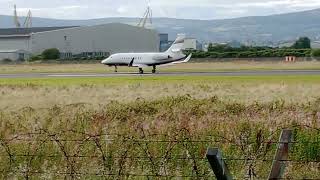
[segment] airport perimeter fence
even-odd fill
[[[170,135],[166,134],[147,134],[133,135],[123,134],[85,133],[72,130],[65,132],[54,133],[47,130],[41,129],[31,133],[19,134],[5,138],[0,135],[0,179],[7,179],[135,179],[243,179],[320,179],[320,141],[295,141],[292,130],[282,130],[279,141],[275,138],[263,138],[262,134],[258,133],[255,139],[240,136],[238,140],[228,139],[219,135],[205,136],[195,136],[190,134],[188,130],[184,129]],[[314,131],[320,133],[320,129],[310,129]],[[309,147],[311,151],[303,151]],[[213,149],[209,147],[219,147]],[[312,154],[303,154],[307,152]]]

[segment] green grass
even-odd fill
[[[133,102],[137,99],[154,100],[169,96],[173,97],[187,95],[200,99],[214,96],[218,96],[227,101],[231,101],[248,104],[255,102],[268,102],[276,100],[284,100],[291,103],[306,103],[320,97],[320,76],[317,75],[313,76],[249,76],[233,77],[223,76],[219,77],[211,76],[196,76],[152,77],[148,76],[132,77],[88,78],[64,78],[12,79],[0,79],[0,109],[15,110],[28,106],[35,108],[48,107],[55,105],[64,105],[81,103],[96,107],[107,104],[112,101],[127,102]]]
[[[158,67],[158,70],[162,72],[210,72],[233,71],[243,71],[248,70],[252,71],[271,70],[320,70],[320,62],[316,61],[308,62],[310,61],[305,61],[293,63],[276,62],[268,61],[259,62],[245,61],[234,61],[232,62],[217,62],[195,63],[188,63],[165,67]],[[114,67],[109,67],[99,64],[21,64],[17,65],[0,65],[0,74],[26,73],[110,73],[114,71]],[[139,70],[137,68],[119,67],[119,72],[136,72]],[[151,68],[146,68],[145,71],[147,72],[151,72]]]
[[[318,164],[307,161],[320,161],[320,128],[319,124],[320,114],[320,75],[302,76],[243,76],[239,77],[219,76],[200,76],[150,77],[146,76],[132,77],[88,78],[38,78],[0,79],[0,179],[125,179],[151,179],[155,177],[133,176],[124,176],[119,174],[186,176],[190,176],[190,179],[212,179],[213,175],[208,163],[204,158],[207,147],[218,147],[222,149],[230,169],[235,178],[243,180],[249,170],[254,171],[260,179],[266,179],[270,170],[273,156],[276,150],[276,144],[267,144],[278,140],[281,129],[286,128],[293,129],[296,143],[291,146],[290,159],[299,163],[289,163],[285,178],[320,178]],[[247,161],[229,160],[231,159],[252,159]]]
[[[264,82],[274,83],[276,82],[297,83],[301,82],[306,83],[320,83],[320,75],[293,75],[291,76],[178,76],[170,77],[172,76],[164,77],[165,76],[157,77],[143,77],[145,76],[137,77],[125,77],[89,78],[34,78],[0,79],[0,85],[3,86],[13,85],[20,86],[60,86],[83,85],[103,85],[116,84],[139,83],[178,83],[204,83],[225,82],[244,83],[255,82],[259,83]]]

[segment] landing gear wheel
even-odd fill
[[[153,68],[152,73],[155,74],[156,72],[156,66],[153,66]]]
[[[115,68],[114,72],[117,73],[118,71],[118,69],[116,65]]]
[[[144,72],[142,68],[139,68],[139,72],[140,74],[144,74]]]

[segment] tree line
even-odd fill
[[[291,47],[285,47],[281,48],[277,47],[272,47],[262,46],[264,47],[256,46],[248,46],[232,47],[227,44],[217,44],[215,45],[211,43],[208,47],[208,52],[202,51],[192,51],[194,58],[246,58],[269,57],[283,57],[287,56],[306,57],[320,57],[320,49],[311,49],[311,40],[307,37],[300,37]],[[53,49],[48,49],[44,51],[41,55],[33,56],[30,60],[54,60],[60,58],[60,53],[58,49],[52,48]],[[93,57],[93,59],[100,60],[106,57]],[[191,53],[191,51],[187,51],[186,53]],[[81,60],[78,58],[74,60]]]
[[[268,47],[266,46],[262,47],[254,46],[250,46],[232,47],[227,44],[216,44],[218,45],[209,44],[208,48],[208,52],[200,51],[195,51],[191,53],[193,53],[193,57],[198,58],[244,58],[267,57],[281,57],[290,56],[303,57],[320,56],[320,49],[311,49],[311,40],[307,37],[300,37],[291,47]]]

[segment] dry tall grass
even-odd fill
[[[54,105],[63,105],[83,103],[98,107],[109,103],[112,101],[118,101],[123,103],[132,102],[138,99],[153,100],[165,97],[172,96],[190,95],[192,97],[200,99],[216,96],[220,97],[223,101],[231,101],[250,104],[256,101],[262,103],[281,99],[289,103],[305,103],[309,101],[313,101],[320,97],[320,84],[312,83],[300,83],[270,82],[245,82],[241,83],[233,82],[212,82],[198,82],[178,83],[180,82],[142,83],[138,82],[134,83],[95,85],[81,85],[59,86],[28,86],[5,85],[0,87],[0,109],[14,110],[28,106],[36,108],[50,107]]]
[[[266,179],[269,173],[279,134],[282,128],[290,128],[294,130],[294,136],[296,143],[292,144],[289,166],[285,178],[290,179],[298,179],[319,178],[320,142],[320,111],[319,100],[299,105],[291,104],[285,105],[281,100],[268,103],[254,103],[246,105],[240,103],[224,102],[218,97],[213,97],[200,100],[191,98],[187,96],[175,97],[163,98],[156,101],[140,100],[130,103],[120,103],[114,102],[96,109],[89,108],[81,105],[63,106],[55,106],[48,109],[39,109],[25,108],[14,112],[0,111],[0,179],[7,179],[132,179],[173,178],[184,177],[188,179],[213,179],[213,174],[205,158],[206,147],[218,147],[222,149],[232,173],[236,179]]]
[[[194,78],[186,77],[180,79],[160,78],[115,79],[114,80],[94,79],[91,84],[88,79],[49,79],[18,80],[14,83],[15,79],[3,80],[0,86],[0,179],[114,179],[147,179],[163,176],[167,178],[187,176],[191,179],[212,179],[213,175],[207,162],[204,158],[207,147],[220,147],[228,159],[228,165],[236,179],[244,179],[254,172],[258,179],[267,179],[276,145],[281,128],[290,128],[294,130],[296,142],[293,146],[286,178],[319,178],[320,142],[320,85],[316,76],[302,76],[289,78],[272,76],[259,78],[246,78],[234,79],[234,77],[207,80],[203,77]]]

